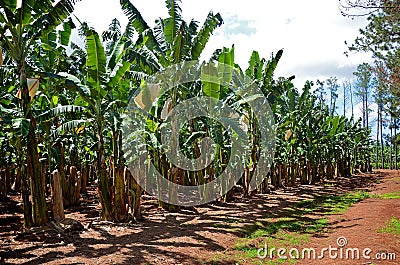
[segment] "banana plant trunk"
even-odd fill
[[[45,198],[45,192],[43,189],[42,177],[40,168],[35,131],[36,126],[34,118],[30,109],[30,98],[25,69],[25,64],[19,67],[20,71],[20,81],[22,92],[22,108],[24,115],[24,117],[30,120],[30,124],[28,134],[25,138],[26,142],[26,174],[30,177],[32,204],[33,225],[40,226],[48,222],[48,217],[47,206]],[[25,193],[24,201],[24,206],[28,206],[30,204],[26,201],[27,197]],[[23,181],[24,189],[26,194],[27,186],[27,181]],[[29,211],[24,210],[24,218],[28,218]],[[24,225],[28,225],[25,229],[29,228],[29,222]]]
[[[99,198],[102,208],[102,213],[101,215],[103,220],[112,220],[111,204],[110,187],[106,169],[105,154],[104,144],[103,131],[103,126],[101,121],[98,121],[97,128],[97,138],[98,142],[97,147],[97,163],[98,185],[98,190]]]
[[[33,223],[32,216],[32,205],[30,200],[29,199],[29,179],[26,173],[26,166],[22,164],[21,173],[21,178],[22,176],[21,183],[21,190],[23,202],[24,223],[24,228],[25,230],[29,230]]]
[[[114,188],[115,188],[113,208],[114,208],[114,216],[113,221],[118,222],[123,222],[127,220],[128,216],[126,208],[126,203],[125,182],[124,175],[125,171],[125,167],[121,165],[117,165],[114,169],[115,174],[114,178]]]

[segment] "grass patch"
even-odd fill
[[[370,194],[364,191],[355,191],[357,192],[352,192],[340,195],[326,197],[324,196],[318,197],[314,200],[306,200],[299,203],[299,206],[305,208],[304,210],[307,214],[315,211],[319,212],[323,212],[325,214],[341,214],[347,211],[349,207],[358,202],[362,201],[364,199],[372,197]]]
[[[328,220],[325,218],[318,219],[300,218],[300,216],[295,217],[288,217],[280,218],[275,221],[268,222],[264,223],[258,222],[252,226],[247,228],[247,238],[254,239],[274,235],[280,231],[284,231],[296,233],[300,233],[313,234],[323,232],[328,224]]]
[[[224,228],[228,229],[232,228],[232,226],[228,224],[215,223],[214,222],[213,227],[218,228]]]
[[[259,263],[261,264],[272,265],[289,264],[294,264],[298,261],[294,260],[286,259],[279,259],[277,260],[270,260],[265,263]]]
[[[243,220],[239,219],[227,218],[220,222],[216,223],[213,224],[213,227],[218,228],[226,229],[231,230],[236,230],[238,229],[235,224],[238,224],[243,222]]]
[[[213,225],[213,227],[217,228],[234,229],[236,228],[235,225],[236,224],[244,222],[240,219],[232,219],[228,218],[222,221],[223,222],[215,223]]]
[[[275,235],[261,237],[256,239],[246,238],[239,239],[237,244],[232,248],[235,250],[240,252],[235,255],[235,258],[237,261],[242,260],[251,261],[255,264],[294,264],[297,260],[283,259],[278,259],[274,260],[266,259],[259,259],[258,254],[258,249],[267,247],[269,250],[273,248],[277,249],[282,247],[289,249],[295,246],[299,246],[307,242],[309,238],[309,234],[304,234],[292,233],[281,230],[274,234]],[[274,257],[276,254],[274,251]]]
[[[383,233],[387,233],[396,235],[400,235],[400,220],[395,217],[392,217],[388,223],[380,230],[377,232]]]
[[[372,197],[365,191],[357,191],[335,196],[320,196],[313,200],[304,200],[295,204],[292,208],[286,211],[287,217],[283,217],[275,219],[269,218],[262,221],[255,222],[253,225],[246,227],[244,231],[247,239],[256,239],[262,237],[268,237],[276,234],[280,231],[285,231],[294,233],[309,234],[324,232],[329,225],[327,218],[312,219],[314,218],[305,217],[305,215],[312,215],[312,213],[337,214],[343,213],[352,205],[366,198]]]
[[[258,253],[258,249],[256,248],[249,248],[245,250],[244,249],[245,255],[246,257],[251,259],[253,258],[257,258],[258,256],[257,251]]]
[[[377,194],[373,195],[374,197],[384,199],[400,199],[400,192],[392,192],[388,193],[382,194]]]
[[[240,219],[233,219],[227,218],[225,221],[225,222],[230,223],[241,223],[244,221]]]

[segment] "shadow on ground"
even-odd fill
[[[15,231],[21,227],[21,209],[16,200],[11,200],[7,202],[0,202],[0,230],[1,237],[0,264],[6,262],[14,264],[170,264],[226,264],[225,261],[204,261],[201,253],[211,253],[222,252],[233,245],[237,238],[245,236],[254,231],[254,222],[263,222],[267,226],[266,218],[291,217],[290,221],[283,221],[271,230],[280,227],[292,227],[293,223],[312,222],[313,218],[324,215],[329,209],[320,208],[316,211],[305,215],[303,211],[308,207],[307,202],[336,195],[342,192],[358,189],[369,191],[380,178],[388,176],[384,174],[366,174],[356,175],[349,178],[342,178],[316,186],[308,185],[284,189],[267,194],[256,195],[250,198],[242,198],[236,197],[231,203],[217,203],[186,210],[179,213],[169,213],[157,208],[157,202],[153,200],[145,200],[143,204],[144,210],[144,220],[138,223],[126,224],[115,224],[104,222],[98,222],[98,211],[97,202],[93,203],[94,197],[86,196],[81,206],[68,209],[67,216],[77,217],[86,227],[85,231],[73,233],[65,237],[61,236],[54,232],[46,231],[40,236],[19,241],[15,241]],[[299,203],[303,210],[293,206]],[[55,242],[51,240],[56,238]]]

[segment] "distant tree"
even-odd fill
[[[394,97],[398,99],[400,99],[400,48],[393,52],[392,54],[390,51],[382,61],[383,64],[384,62],[384,67],[386,71],[386,76],[384,80],[388,85],[388,92]],[[400,106],[400,101],[398,100],[396,104],[398,106]]]
[[[335,77],[331,77],[326,80],[326,84],[329,91],[330,98],[330,102],[329,106],[330,112],[332,115],[335,113],[337,107],[336,106],[336,101],[338,96],[337,91],[339,87],[339,86],[337,83],[337,78]]]
[[[369,110],[370,103],[369,99],[370,99],[374,91],[375,83],[373,75],[372,68],[368,63],[364,63],[357,66],[357,71],[353,73],[356,77],[355,90],[355,95],[359,98],[362,103],[362,115],[363,127],[369,127],[369,116],[370,108]]]
[[[382,168],[384,168],[384,162],[383,141],[383,119],[384,111],[383,113],[384,100],[384,96],[386,92],[386,86],[385,82],[382,82],[378,75],[378,81],[374,97],[377,105],[377,123],[376,132],[377,130],[376,139],[376,168],[378,168],[379,154],[379,147],[381,150],[381,158],[380,156],[381,164]]]
[[[399,116],[400,116],[400,109],[398,105],[398,99],[393,98],[395,97],[390,97],[387,101],[387,106],[386,104],[387,111],[390,116],[390,126],[389,124],[390,132],[390,139],[389,143],[390,145],[390,169],[394,169],[393,168],[397,169],[397,143],[395,139],[396,139]],[[395,158],[393,162],[393,158],[392,153],[396,154],[395,155],[394,158]]]
[[[382,9],[387,8],[396,8],[396,1],[398,4],[398,1],[388,0],[338,0],[339,4],[342,15],[353,18],[363,16],[368,16],[377,12]]]
[[[322,106],[325,104],[326,98],[326,92],[324,86],[324,81],[322,81],[318,79],[316,82],[316,83],[318,87],[315,91],[315,93],[318,99],[319,105]]]
[[[354,115],[353,96],[352,85],[350,81],[351,80],[347,80],[342,83],[343,88],[343,95],[344,93],[343,102],[343,116],[347,115],[346,114],[346,110],[348,105],[350,104],[351,110],[351,117],[355,116]]]
[[[397,142],[398,137],[397,130],[399,127],[399,118],[395,118],[397,119],[394,119],[394,125],[393,123],[394,132],[394,136],[392,137],[392,141],[394,145],[395,153],[395,169],[398,170],[398,140]]]
[[[378,1],[368,0],[344,0],[339,1],[343,7],[343,2],[347,2],[347,7],[354,8],[360,8],[366,10],[370,10],[368,17],[368,25],[364,28],[360,30],[360,35],[355,39],[354,43],[349,46],[349,51],[364,52],[372,52],[374,57],[384,62],[387,69],[390,74],[386,81],[391,83],[391,93],[399,95],[400,93],[399,85],[400,75],[400,41],[400,33],[399,29],[400,25],[400,0],[382,0]]]
[[[336,101],[338,96],[337,91],[339,87],[337,83],[337,78],[335,77],[331,77],[327,79],[323,81],[322,81],[318,79],[316,83],[318,87],[317,88],[314,92],[315,96],[317,97],[319,106],[321,106],[321,109],[325,107],[326,105],[329,109],[329,113],[333,115],[336,109]],[[329,97],[328,99],[327,95],[329,91]]]
[[[391,123],[394,130],[394,135],[392,135],[392,140],[388,142],[394,145],[395,152],[395,168],[397,165],[397,143],[394,139],[397,137],[397,133],[398,123],[400,116],[400,94],[395,92],[400,90],[398,90],[400,82],[397,76],[393,74],[387,65],[385,61],[381,60],[377,60],[373,69],[376,76],[377,76],[378,82],[376,97],[376,99],[378,106],[378,114],[381,118],[377,120],[381,122],[380,123],[381,135],[383,125],[382,118],[384,114],[389,115],[392,121]],[[382,152],[382,162],[383,160],[383,150]],[[381,137],[382,140],[382,134]]]

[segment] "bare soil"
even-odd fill
[[[400,172],[387,170],[368,174],[360,174],[347,178],[340,178],[334,181],[317,186],[302,186],[274,191],[269,194],[256,195],[250,198],[242,198],[238,193],[233,202],[225,203],[217,203],[183,210],[178,213],[168,213],[159,208],[156,199],[144,196],[142,206],[144,220],[137,222],[118,224],[99,221],[99,206],[94,187],[89,187],[88,193],[82,196],[80,205],[66,209],[66,217],[77,220],[84,225],[83,231],[70,231],[64,234],[60,234],[50,227],[36,228],[30,234],[20,232],[22,227],[22,212],[20,196],[16,194],[9,196],[8,202],[0,202],[0,264],[166,264],[170,265],[215,264],[254,264],[254,260],[235,260],[233,256],[236,252],[233,248],[240,238],[244,237],[246,229],[258,221],[269,216],[285,216],[285,211],[296,202],[318,196],[336,194],[347,191],[363,189],[370,192],[380,194],[400,191]],[[337,247],[337,238],[345,237],[348,243],[345,247],[351,248],[356,247],[360,249],[369,248],[373,251],[371,255],[380,252],[397,253],[397,261],[366,260],[362,258],[358,260],[328,259],[329,257],[318,260],[299,260],[299,264],[373,264],[400,264],[400,236],[377,232],[389,221],[392,216],[400,218],[400,199],[390,199],[370,198],[353,205],[345,214],[327,215],[330,227],[329,232],[311,237],[304,247],[319,249],[330,246]],[[215,258],[222,254],[225,258]]]

